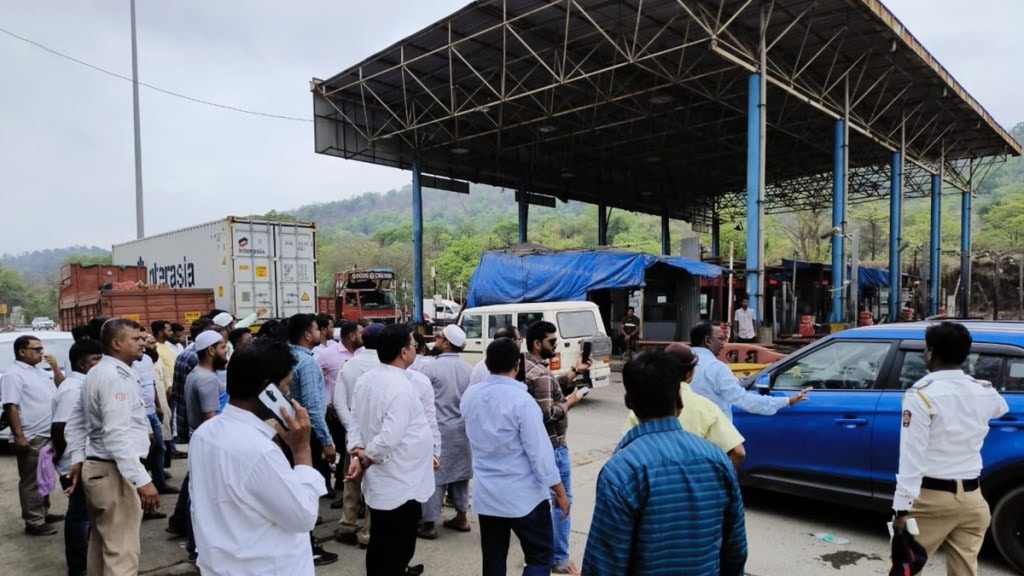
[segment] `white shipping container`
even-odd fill
[[[285,318],[297,313],[316,313],[316,277],[315,224],[308,222],[283,222],[229,217],[225,219],[112,246],[113,264],[146,266],[149,284],[167,284],[175,288],[213,288],[216,306],[242,318],[261,308],[268,309],[268,317]]]

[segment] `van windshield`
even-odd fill
[[[583,310],[579,311],[560,312],[556,314],[560,338],[570,338],[591,336],[599,332],[594,313],[590,310]]]

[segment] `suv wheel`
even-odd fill
[[[1020,487],[1009,492],[1001,498],[993,511],[991,529],[993,538],[999,550],[1007,561],[1019,572],[1024,573],[1024,487]]]

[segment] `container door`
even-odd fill
[[[246,221],[236,221],[231,223],[232,230],[233,276],[233,285],[235,310],[229,311],[240,319],[252,314],[260,308],[266,308],[271,316],[275,315],[277,306],[276,295],[273,289],[273,248],[274,244],[271,227],[267,223]]]
[[[278,302],[279,302],[278,317],[285,318],[298,313],[317,313],[316,290],[316,264],[314,246],[314,229],[281,223],[275,225],[276,246],[275,260]]]

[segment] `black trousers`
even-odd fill
[[[331,490],[331,472],[329,462],[323,456],[323,445],[313,434],[310,439],[310,445],[312,460],[312,467],[320,473],[325,478],[325,488]]]
[[[482,576],[505,576],[510,539],[510,532],[514,532],[521,543],[525,558],[524,576],[549,576],[554,559],[552,518],[549,501],[545,500],[540,503],[525,517],[513,518],[479,515],[483,563]],[[376,517],[374,517],[374,538],[378,537]]]
[[[344,487],[344,479],[345,471],[341,469],[341,456],[346,450],[346,432],[344,427],[339,420],[333,410],[328,410],[328,414],[326,420],[328,428],[335,445],[336,451],[339,456],[337,464],[338,468],[335,473],[334,487],[336,491],[342,491]],[[328,488],[330,488],[330,477],[326,476],[328,480]]]
[[[373,523],[372,534],[366,554],[366,564],[367,576],[404,576],[408,565],[415,552],[418,525],[421,513],[421,504],[415,500],[410,500],[392,510],[382,510],[370,507]]]

